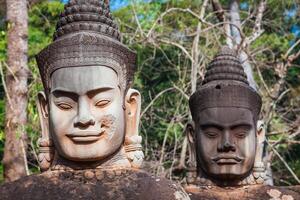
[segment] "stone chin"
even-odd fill
[[[239,164],[228,164],[220,165],[214,164],[216,165],[211,165],[210,168],[206,171],[205,172],[210,176],[215,179],[226,180],[224,181],[229,181],[233,180],[234,181],[241,180],[248,176],[251,171],[252,168],[250,169],[244,166],[246,165],[242,163],[237,163]]]
[[[97,161],[104,160],[112,155],[117,152],[122,147],[123,143],[123,138],[117,138],[112,141],[104,136],[105,137],[100,137],[97,141],[91,142],[75,142],[71,139],[66,136],[58,142],[54,142],[57,149],[58,154],[66,159],[73,161],[83,161],[81,162]]]

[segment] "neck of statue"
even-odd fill
[[[125,151],[123,145],[119,150],[107,158],[100,161],[72,161],[65,158],[59,155],[57,151],[55,153],[54,159],[51,167],[51,171],[57,171],[55,170],[64,171],[76,170],[95,169],[101,169],[110,168],[108,169],[117,168],[130,168],[131,166],[130,162],[129,161],[126,156]]]
[[[241,179],[232,181],[219,180],[212,177],[207,176],[205,172],[199,167],[198,168],[198,169],[191,170],[191,173],[197,173],[197,175],[190,175],[191,178],[188,184],[190,185],[201,186],[212,186],[229,187],[236,186],[257,185],[264,185],[266,180],[266,172],[264,168],[260,168],[258,169],[254,167],[250,173],[245,177]]]

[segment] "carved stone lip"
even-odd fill
[[[220,165],[224,165],[237,164],[243,161],[245,159],[241,157],[236,155],[228,154],[229,155],[223,154],[225,155],[220,155],[213,158],[211,159],[215,162]]]
[[[75,142],[94,142],[99,140],[103,134],[103,131],[76,131],[78,132],[74,132],[65,135],[69,137],[69,138]]]

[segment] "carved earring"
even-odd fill
[[[142,138],[143,137],[139,136],[138,130],[140,117],[141,105],[141,97],[140,93],[136,90],[132,89],[129,89],[127,93],[125,101],[126,111],[126,132],[124,146],[127,158],[131,164],[132,168],[140,168],[142,164],[144,158],[144,154],[142,150]]]
[[[54,157],[54,147],[53,142],[50,137],[49,130],[49,128],[47,106],[46,96],[44,92],[39,92],[37,102],[41,128],[42,130],[41,138],[38,141],[39,150],[38,159],[39,165],[42,172],[47,171],[50,167]]]
[[[50,167],[54,157],[54,149],[53,142],[51,139],[45,138],[40,138],[38,141],[39,150],[38,159],[39,165],[42,172],[47,171]]]
[[[266,177],[266,169],[265,165],[263,161],[263,154],[266,137],[265,139],[265,131],[264,122],[260,120],[257,123],[257,135],[256,139],[257,145],[256,153],[254,166],[253,169],[253,175],[257,184],[263,184]]]
[[[132,167],[135,168],[140,168],[142,164],[144,158],[144,154],[142,150],[142,144],[141,146],[142,138],[141,136],[132,136],[130,137],[126,137],[125,139],[125,143],[124,147],[126,154],[127,157],[130,162]]]
[[[196,153],[194,137],[194,126],[195,126],[193,121],[192,121],[187,124],[187,125],[184,132],[185,132],[186,137],[188,138],[189,154],[189,160],[187,164],[187,176],[186,180],[188,185],[195,185],[197,181],[197,170],[196,157]]]

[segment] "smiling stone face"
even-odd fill
[[[256,145],[255,139],[256,129],[252,112],[250,110],[242,108],[218,107],[220,108],[209,108],[204,110],[199,113],[199,121],[195,122],[195,134],[197,153],[198,151],[197,157],[198,161],[201,165],[202,170],[212,177],[219,179],[224,179],[229,180],[244,177],[250,172],[253,166],[255,157]]]
[[[37,62],[44,88],[38,95],[37,107],[39,112],[41,128],[41,136],[38,143],[40,150],[38,157],[41,170],[45,171],[50,170],[98,168],[115,166],[122,167],[140,167],[143,159],[143,155],[141,143],[142,139],[138,132],[141,104],[141,97],[139,92],[131,88],[133,82],[136,65],[136,53],[121,42],[121,34],[117,24],[113,21],[108,2],[101,0],[73,0],[66,4],[58,20],[52,43],[42,50],[36,57]]]
[[[125,128],[125,115],[123,107],[124,103],[124,92],[120,89],[118,77],[115,71],[110,68],[101,66],[63,68],[55,71],[51,77],[51,91],[49,95],[49,119],[50,131],[59,154],[65,158],[74,161],[94,161],[104,159],[116,152],[121,146],[124,140]]]

